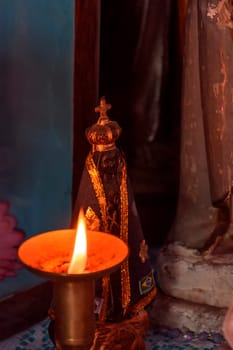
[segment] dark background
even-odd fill
[[[179,46],[178,9],[176,2],[168,0],[162,2],[158,0],[145,1],[103,0],[101,9],[100,56],[100,96],[105,96],[112,105],[110,113],[111,118],[118,121],[122,128],[122,133],[118,146],[125,152],[128,163],[128,171],[134,190],[136,202],[147,242],[151,245],[159,245],[163,243],[173,222],[176,208],[179,173],[179,144],[180,104],[181,60]]]

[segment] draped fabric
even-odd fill
[[[181,142],[181,157],[179,202],[175,225],[171,232],[170,239],[181,241],[188,246],[196,248],[203,248],[214,242],[216,236],[226,233],[232,217],[231,209],[232,185],[233,140],[232,136],[233,124],[232,114],[233,110],[232,96],[233,86],[232,64],[233,58],[232,20],[232,1],[224,0],[219,1],[195,0],[189,0],[188,5],[185,29],[185,38],[183,68]]]

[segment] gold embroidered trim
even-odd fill
[[[91,179],[94,190],[99,204],[102,220],[103,224],[103,228],[105,232],[108,232],[107,223],[107,203],[105,194],[102,182],[95,164],[91,154],[90,152],[86,160],[86,166]]]
[[[136,314],[140,312],[142,310],[148,305],[150,304],[155,297],[157,293],[157,289],[155,286],[145,297],[141,299],[135,304],[130,307],[128,311],[131,314]]]
[[[99,316],[99,321],[104,322],[106,319],[108,303],[109,292],[110,290],[110,280],[109,276],[105,276],[102,278],[102,282],[103,298],[103,302]]]
[[[103,224],[103,229],[108,233],[107,214],[107,202],[105,194],[103,185],[96,166],[90,152],[86,160],[86,165],[96,196],[97,200],[99,204],[101,216]],[[120,229],[120,237],[127,245],[128,241],[128,201],[127,180],[126,165],[124,161],[122,172],[122,179],[120,187],[121,216]],[[122,300],[122,304],[123,312],[125,313],[127,308],[130,303],[131,296],[129,272],[128,259],[121,265],[121,280]],[[109,289],[107,291],[105,284],[102,286],[106,289],[103,290],[104,298],[108,299]],[[107,309],[104,311],[107,312]],[[104,317],[104,315],[101,316]]]
[[[140,258],[142,263],[144,263],[149,259],[148,250],[148,245],[147,245],[145,240],[142,240],[140,244],[139,256]]]
[[[120,187],[121,201],[120,199],[121,207],[121,218],[120,233],[120,237],[127,245],[128,243],[128,202],[127,179],[126,166],[125,161],[123,166],[122,173],[122,179]],[[131,296],[130,281],[129,270],[129,266],[128,259],[122,264],[121,269],[121,275],[122,297],[122,304],[123,312],[125,315],[128,305],[129,307]]]
[[[125,161],[123,166],[122,173],[122,179],[120,187],[120,197],[121,195],[120,201],[121,209],[120,235],[121,238],[127,245],[128,241],[128,200],[127,181],[126,166]]]
[[[99,231],[100,229],[100,220],[94,211],[89,205],[88,208],[86,210],[85,215],[87,227],[88,230],[95,231]]]

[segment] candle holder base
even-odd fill
[[[83,345],[79,345],[73,344],[74,345],[66,344],[60,345],[60,343],[55,340],[55,321],[52,319],[48,327],[48,333],[50,338],[52,342],[56,348],[56,350],[90,350],[92,345],[92,343]],[[54,318],[54,311],[50,312],[50,318],[52,313],[53,315],[52,317]]]
[[[100,350],[98,349],[106,350],[111,348],[113,349],[119,345],[121,346],[121,350],[144,349],[145,345],[144,339],[147,332],[149,328],[149,317],[147,311],[143,310],[141,312],[129,319],[123,320],[119,322],[97,322],[95,334],[93,343],[89,345],[85,346],[62,347],[56,346],[56,350]],[[54,313],[50,314],[53,319],[52,319],[48,329],[51,340],[55,343],[54,334],[55,321],[54,320]]]
[[[93,344],[85,345],[66,345],[60,346],[60,345],[56,343],[56,340],[55,343],[56,350],[90,350],[92,345]]]
[[[80,346],[78,345],[63,345],[62,347],[58,344],[55,341],[55,344],[56,350],[90,350],[91,348],[91,344],[85,346],[81,345]]]

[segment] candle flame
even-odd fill
[[[86,227],[85,219],[84,215],[83,210],[80,210],[79,216],[78,219],[78,223],[76,232],[76,236],[74,248],[72,258],[68,269],[68,273],[71,274],[77,274],[81,273],[85,270],[87,262],[87,248]]]

